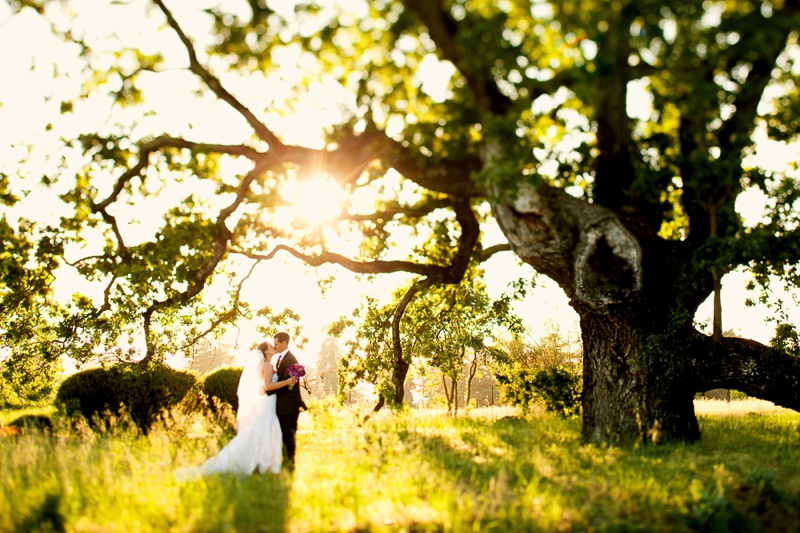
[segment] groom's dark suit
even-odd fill
[[[306,410],[307,408],[301,397],[300,386],[298,382],[291,389],[286,386],[266,394],[276,394],[276,411],[282,432],[284,447],[284,455],[292,468],[294,464],[296,446],[295,435],[297,428],[298,417],[301,410]],[[291,352],[287,352],[281,359],[276,371],[280,382],[291,377],[287,369],[292,364],[296,364],[297,360]]]

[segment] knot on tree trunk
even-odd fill
[[[513,197],[493,204],[493,211],[504,233],[517,254],[539,271],[554,279],[572,299],[595,310],[628,301],[642,289],[642,250],[636,238],[626,229],[613,212],[601,206],[580,200],[545,184],[538,187],[522,184]]]
[[[606,217],[583,227],[575,254],[575,298],[594,308],[604,307],[613,304],[621,303],[627,300],[642,287],[641,249],[637,241],[622,225],[616,218]]]

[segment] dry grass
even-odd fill
[[[282,531],[287,533],[412,531],[416,532],[533,531],[549,533],[568,531],[675,533],[753,531],[800,531],[800,414],[778,409],[767,402],[698,400],[702,438],[698,443],[616,447],[581,443],[579,418],[564,420],[548,413],[520,417],[515,409],[481,408],[450,417],[442,411],[381,412],[365,421],[366,412],[320,401],[300,417],[297,468],[293,475],[213,476],[179,484],[173,475],[177,468],[198,464],[218,451],[231,436],[218,430],[197,433],[188,419],[155,428],[145,436],[120,423],[98,434],[84,424],[70,426],[56,416],[54,432],[24,431],[0,440],[0,532],[31,531],[97,532]]]
[[[734,400],[728,403],[724,400],[708,399],[699,399],[694,401],[695,411],[698,416],[722,416],[756,414],[786,414],[793,413],[794,411],[778,406],[771,402],[753,398],[739,400]]]

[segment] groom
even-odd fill
[[[294,470],[296,443],[295,437],[299,412],[307,408],[301,396],[299,383],[292,387],[285,387],[266,393],[276,395],[276,411],[282,432],[284,447],[284,456],[288,461],[289,468]],[[273,337],[274,347],[277,352],[275,366],[279,381],[291,378],[287,370],[290,365],[297,364],[297,359],[289,350],[290,334],[283,332],[279,332]]]

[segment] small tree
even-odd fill
[[[497,377],[503,387],[503,396],[507,402],[528,409],[534,402],[542,401],[548,411],[556,412],[565,417],[580,413],[581,375],[581,355],[575,348],[576,343],[563,334],[558,328],[551,324],[547,333],[537,341],[524,342],[517,340],[507,343],[508,357],[503,364],[496,365]]]
[[[448,411],[457,412],[457,382],[464,369],[467,353],[479,360],[498,355],[499,351],[490,349],[491,344],[497,341],[502,329],[518,335],[522,330],[521,320],[511,310],[512,299],[523,297],[528,286],[524,281],[512,284],[512,291],[492,301],[481,278],[483,272],[478,268],[469,269],[464,281],[457,285],[438,285],[419,292],[416,299],[406,306],[401,323],[400,342],[402,350],[402,363],[407,370],[413,358],[424,359],[430,367],[437,369],[442,373],[443,386],[448,402]],[[397,391],[403,394],[406,372],[400,385],[394,382],[396,360],[392,326],[397,308],[407,292],[404,286],[395,292],[391,303],[382,306],[375,298],[368,298],[362,306],[354,311],[353,319],[343,318],[331,326],[329,334],[340,337],[346,327],[355,325],[359,318],[355,339],[347,342],[348,354],[340,361],[340,383],[345,391],[361,380],[373,383],[381,393],[378,409],[387,399],[390,403],[399,404]]]
[[[189,356],[191,360],[188,368],[195,371],[202,375],[207,374],[224,366],[235,364],[236,358],[234,352],[236,347],[231,344],[219,341],[215,344],[209,341],[205,340],[196,344],[190,350]]]
[[[339,361],[345,353],[342,350],[337,344],[335,338],[329,336],[323,341],[316,364],[313,369],[309,372],[307,381],[314,389],[318,391],[319,396],[323,397],[337,394],[339,386],[338,381],[338,369]]]

